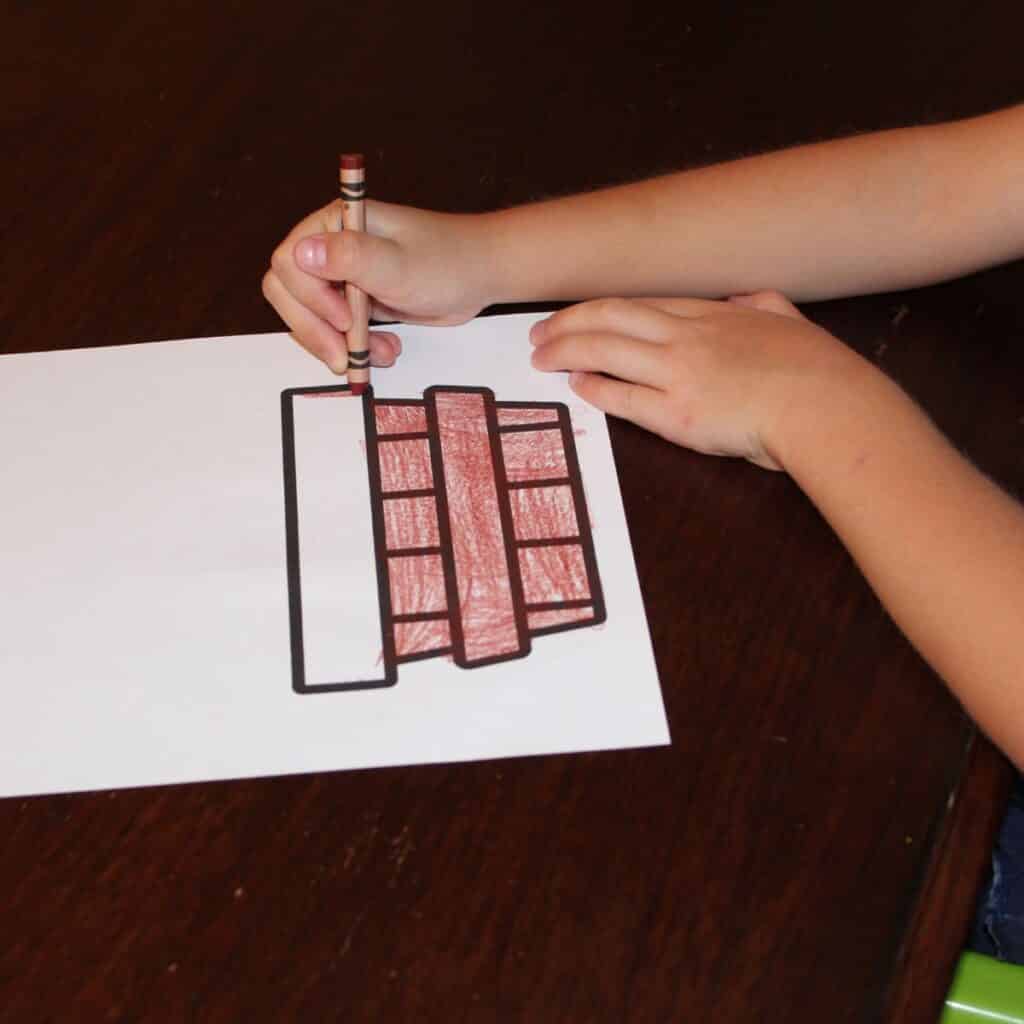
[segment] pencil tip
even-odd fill
[[[367,387],[366,383],[360,382],[352,382],[350,385],[351,394],[356,397],[363,395]]]

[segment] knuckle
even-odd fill
[[[591,304],[593,313],[603,323],[615,323],[621,319],[628,307],[628,300],[617,297],[607,297],[595,301]]]

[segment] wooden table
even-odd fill
[[[786,477],[686,452],[615,422],[615,448],[673,736],[671,748],[0,801],[0,1021],[108,1021],[934,1021],[964,935],[1009,773],[886,616],[827,526]],[[366,150],[377,196],[438,208],[472,211],[828,136],[978,112],[1022,98],[1021,7],[1001,0],[865,0],[858,4],[658,3],[596,8],[579,0],[522,9],[475,3],[116,3],[93,5],[7,3],[2,62],[2,350],[25,351],[280,329],[258,286],[273,246],[296,219],[332,196],[338,148]],[[930,290],[821,304],[808,312],[894,375],[985,470],[1018,493],[1024,484],[1020,302],[1024,273],[1018,264]]]

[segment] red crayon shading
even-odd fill
[[[298,563],[299,540],[294,515],[287,513],[293,657],[293,687],[300,692],[362,688],[396,682],[398,664],[425,658],[450,656],[461,668],[474,668],[529,655],[532,637],[599,624],[606,615],[570,416],[564,404],[498,402],[487,388],[430,387],[421,399],[375,399],[370,391],[364,397],[367,455],[381,603],[385,678],[373,684],[345,681],[343,668],[336,682],[306,686],[302,666],[301,578]],[[282,396],[286,446],[286,514],[296,482],[288,477],[289,410],[291,401],[310,395],[354,392],[354,387],[291,390]]]
[[[457,617],[454,641],[454,656],[457,663],[465,666],[525,653],[529,649],[522,613],[518,617],[515,574],[505,540],[495,461],[488,424],[488,411],[482,393],[430,389],[427,394],[428,420],[437,423],[435,445],[443,471],[452,570],[457,598]]]

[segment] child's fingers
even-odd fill
[[[568,307],[535,324],[530,333],[530,340],[535,345],[543,345],[562,335],[581,333],[619,334],[657,342],[668,341],[678,326],[678,321],[659,309],[638,300],[613,298],[593,300]]]
[[[379,367],[387,367],[393,365],[402,350],[401,342],[398,336],[392,332],[374,331],[369,333],[370,351],[370,361],[372,366]]]
[[[272,269],[283,286],[297,302],[334,327],[339,333],[347,331],[351,324],[351,310],[342,290],[330,282],[309,274],[296,267],[289,252],[278,256],[279,249],[272,260]]]
[[[291,296],[271,270],[265,277],[263,285],[265,295],[290,329],[296,341],[311,354],[322,361],[336,374],[342,375],[347,372],[348,356],[345,337]],[[386,367],[392,365],[402,350],[401,341],[395,333],[386,331],[374,331],[369,334],[371,366]]]
[[[295,263],[294,250],[297,243],[302,238],[329,230],[334,222],[340,225],[340,201],[336,201],[312,213],[296,225],[274,251],[271,258],[271,268],[287,291],[297,300],[332,325],[340,332],[347,330],[351,321],[351,312],[343,293],[329,283],[300,269]]]
[[[297,342],[311,354],[326,364],[333,372],[341,374],[347,370],[348,355],[344,336],[293,296],[281,281],[275,271],[271,269],[263,278],[263,294],[291,330]]]
[[[663,408],[664,398],[663,394],[648,387],[610,378],[599,374],[576,370],[569,374],[569,384],[572,390],[583,399],[606,413],[630,421],[643,428],[662,435],[665,426]]]
[[[723,301],[706,299],[666,297],[643,297],[633,301],[672,316],[688,319],[694,319],[722,312],[724,305]]]
[[[538,369],[547,371],[570,370],[597,371],[639,384],[657,387],[664,384],[666,376],[666,348],[658,343],[607,333],[575,333],[556,337],[534,349],[531,363]]]

